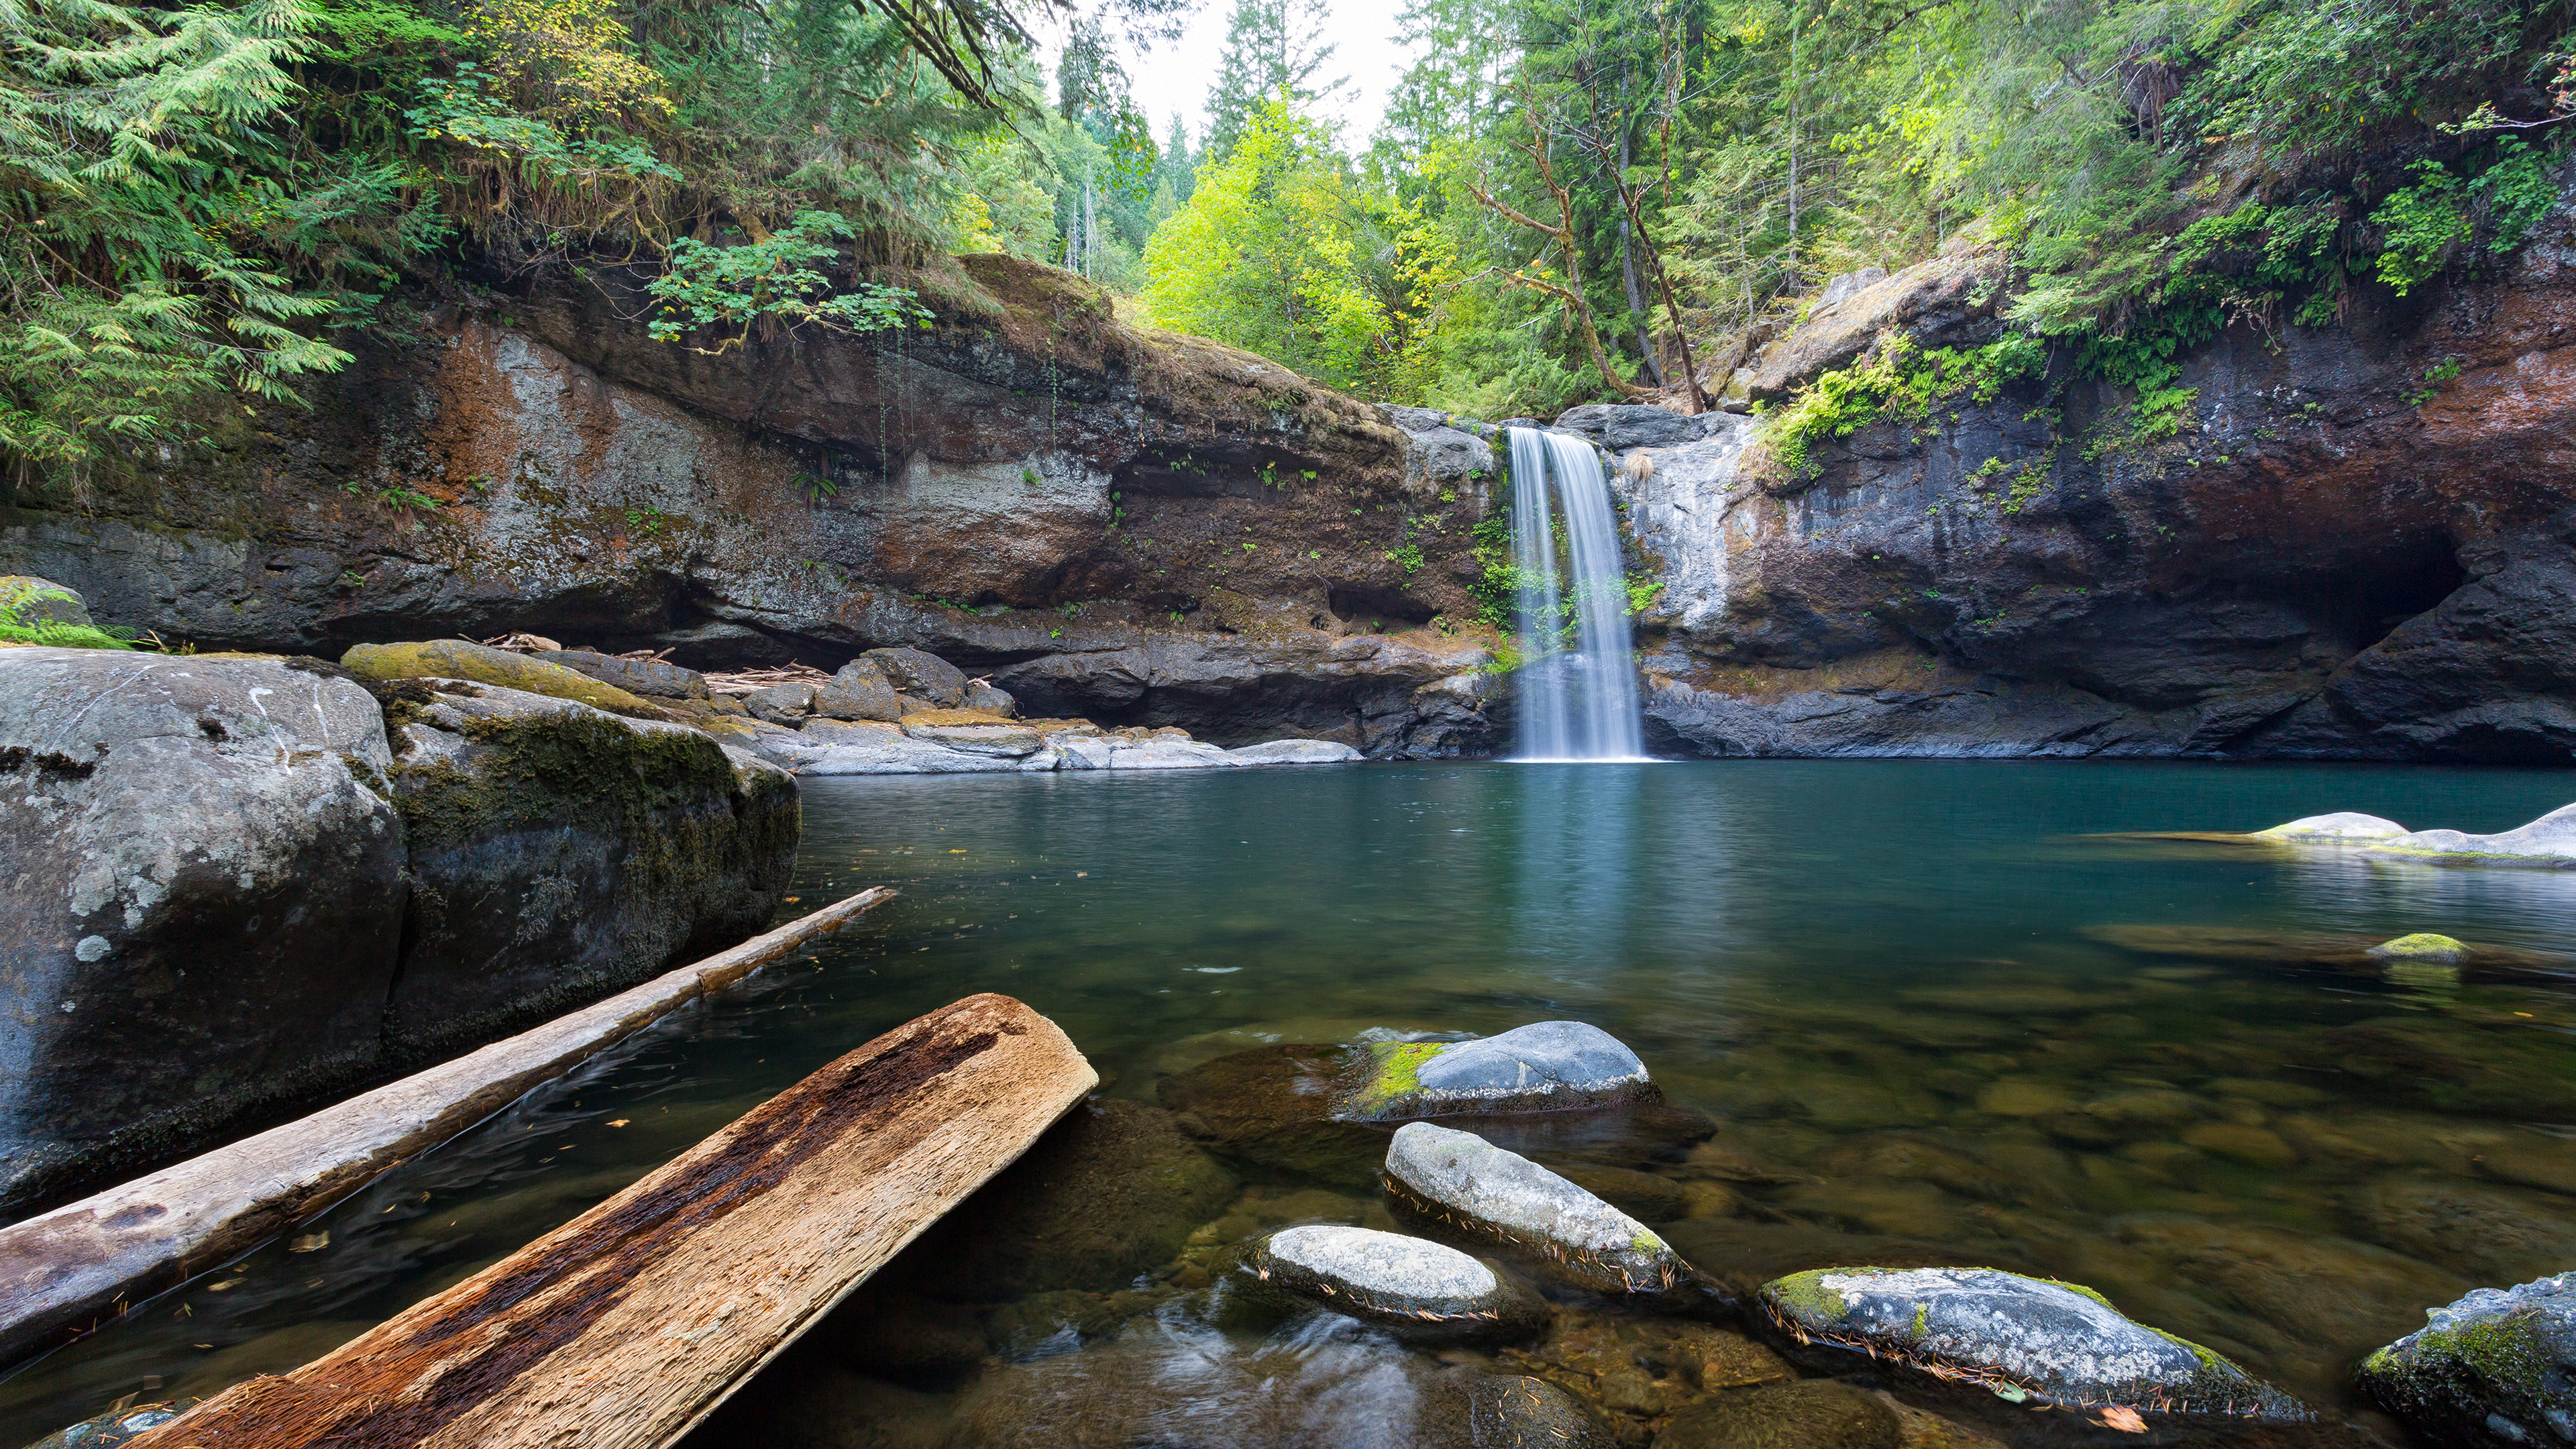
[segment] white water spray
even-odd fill
[[[1509,430],[1513,499],[1513,551],[1518,580],[1516,611],[1520,645],[1527,662],[1518,675],[1519,761],[1592,761],[1645,759],[1618,533],[1597,451],[1584,439],[1516,427]],[[1551,496],[1561,505],[1571,568],[1575,638],[1566,648],[1565,593],[1560,587]]]

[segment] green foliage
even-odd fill
[[[712,355],[745,342],[754,323],[769,319],[790,328],[809,322],[851,332],[879,331],[909,325],[928,326],[931,315],[908,289],[863,282],[837,293],[812,263],[838,256],[826,239],[851,236],[850,224],[832,212],[800,211],[793,224],[760,241],[718,246],[683,237],[671,242],[666,270],[647,285],[656,312],[647,329],[656,340],[672,341],[707,329],[732,332],[712,348],[691,346],[691,350]]]
[[[131,630],[106,631],[91,626],[25,618],[25,605],[49,598],[70,599],[68,594],[18,586],[8,592],[14,596],[0,600],[0,642],[58,647],[132,650],[135,646]]]
[[[1891,333],[1879,340],[1874,359],[1856,367],[1823,373],[1786,409],[1767,418],[1760,436],[1774,465],[1789,480],[1810,480],[1822,470],[1811,454],[1818,443],[1843,437],[1882,420],[1915,425],[1926,420],[1935,402],[1962,395],[1990,403],[2010,385],[2045,373],[2046,351],[2036,339],[2016,332],[1977,349],[1920,349],[1902,334]]]

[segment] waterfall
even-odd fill
[[[1516,427],[1509,430],[1517,627],[1526,661],[1518,677],[1519,761],[1632,760],[1644,758],[1620,544],[1606,480],[1595,448],[1582,438]],[[1564,613],[1567,595],[1560,584],[1554,520],[1561,507],[1570,565],[1575,634],[1573,649],[1566,648]]]

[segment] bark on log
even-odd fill
[[[849,1053],[598,1207],[490,1268],[293,1373],[250,1380],[131,1442],[133,1449],[427,1449],[525,1449],[536,1445],[639,1449],[670,1444],[927,1226],[1014,1159],[1098,1082],[1092,1068],[1055,1025],[1016,1000],[986,993],[917,1019]]]
[[[81,1334],[194,1275],[229,1260],[371,1182],[382,1173],[468,1129],[523,1095],[672,1012],[841,927],[897,892],[880,887],[854,895],[729,949],[550,1022],[289,1123],[0,1230],[0,1366]]]

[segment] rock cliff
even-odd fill
[[[615,650],[648,645],[699,667],[797,661],[832,669],[864,648],[918,646],[987,676],[1033,714],[1185,730],[1220,745],[1304,735],[1398,756],[1492,753],[1509,742],[1510,690],[1475,619],[1493,593],[1474,531],[1498,506],[1490,430],[1420,409],[1364,407],[1241,351],[1127,325],[1079,278],[999,257],[970,257],[948,273],[907,273],[937,321],[906,334],[759,336],[712,357],[645,337],[631,278],[454,287],[428,298],[412,341],[372,343],[352,371],[316,384],[310,412],[263,414],[212,460],[173,459],[81,503],[47,493],[0,506],[0,567],[74,585],[102,621],[213,645],[336,654],[353,642],[524,630]],[[2562,761],[2576,738],[2576,236],[2564,205],[2496,275],[2393,297],[2364,288],[2342,323],[2314,330],[2245,319],[2183,362],[2190,426],[2161,442],[2124,441],[2121,393],[2060,377],[1822,444],[1796,479],[1762,473],[1753,419],[1585,407],[1559,420],[1612,454],[1636,566],[1665,585],[1640,625],[1653,747],[1702,754],[2079,754]],[[1846,278],[1795,325],[1732,349],[1731,408],[1776,401],[1904,335],[1927,347],[1989,340],[2010,272],[1971,245],[1900,273]]]
[[[34,573],[78,588],[100,619],[207,646],[339,655],[352,643],[523,630],[618,650],[648,646],[699,667],[800,660],[831,668],[866,647],[915,645],[989,675],[1038,710],[1120,724],[1179,725],[1225,745],[1296,733],[1387,751],[1481,749],[1475,691],[1440,690],[1418,711],[1412,697],[1489,659],[1457,626],[1476,614],[1472,527],[1486,512],[1492,455],[1480,439],[1425,423],[1418,434],[1251,354],[1118,322],[1104,293],[1069,275],[991,255],[942,275],[902,275],[937,312],[936,326],[863,338],[808,330],[708,356],[647,338],[618,277],[428,296],[413,340],[371,343],[351,370],[315,384],[309,411],[273,410],[240,427],[212,460],[171,458],[86,500],[22,494],[0,510],[0,572]]]

